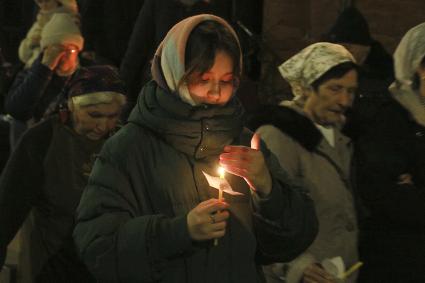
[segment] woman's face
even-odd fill
[[[67,44],[65,45],[60,45],[59,49],[60,47],[63,51],[63,54],[62,54],[59,62],[55,70],[56,74],[60,76],[68,76],[72,74],[73,74],[77,67],[79,62],[78,57],[79,52],[78,47],[72,44]]]
[[[192,99],[198,104],[224,105],[229,101],[233,94],[235,86],[235,80],[233,72],[234,70],[234,63],[229,55],[224,52],[220,51],[216,53],[213,67],[204,73],[195,72],[189,76],[187,85]]]
[[[310,116],[315,123],[325,126],[333,126],[345,122],[345,113],[352,105],[357,88],[357,70],[351,70],[340,78],[334,78],[324,82],[319,87],[317,91],[312,91],[308,97],[304,109],[306,113]]]
[[[107,135],[115,128],[121,112],[122,108],[121,104],[114,100],[107,104],[101,104],[77,107],[71,105],[70,109],[72,116],[73,128],[77,134],[82,135],[86,137],[91,140],[98,140],[103,138]]]
[[[59,5],[59,3],[55,0],[36,0],[35,2],[39,7],[41,11],[46,12],[50,11],[58,7]]]

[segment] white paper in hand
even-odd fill
[[[345,269],[345,265],[343,260],[340,256],[336,256],[338,257],[324,259],[321,263],[324,268],[327,272],[333,276],[338,279],[342,279],[344,275]]]
[[[206,178],[210,186],[217,189],[221,189],[220,188],[225,192],[231,195],[244,195],[241,193],[237,192],[233,190],[231,186],[227,181],[226,179],[223,179],[219,177],[212,176],[202,171],[202,172]]]

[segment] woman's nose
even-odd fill
[[[218,82],[212,82],[209,90],[209,94],[212,95],[219,95],[220,93],[220,83]]]

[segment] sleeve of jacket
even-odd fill
[[[156,282],[161,280],[161,270],[169,258],[189,251],[192,245],[187,226],[186,215],[172,218],[161,215],[142,215],[140,205],[144,200],[138,200],[133,191],[146,190],[140,187],[136,188],[132,187],[131,179],[126,173],[124,157],[119,153],[114,154],[109,151],[109,142],[104,147],[100,156],[97,160],[90,177],[88,186],[83,195],[77,210],[77,224],[73,234],[76,245],[83,260],[99,282]]]
[[[7,247],[12,240],[26,218],[30,210],[42,187],[43,173],[42,159],[47,148],[43,141],[45,137],[49,138],[49,136],[44,130],[41,137],[43,140],[38,139],[40,133],[39,129],[30,129],[22,138],[15,149],[2,173],[0,180],[0,270],[3,265],[5,260]]]
[[[307,249],[313,241],[317,233],[318,225],[313,202],[307,193],[306,189],[296,183],[280,165],[278,160],[263,143],[263,150],[269,170],[271,174],[273,183],[270,195],[266,198],[262,198],[256,194],[253,194],[254,206],[255,211],[254,220],[259,250],[260,259],[261,263],[266,264],[274,262],[286,262],[295,258]]]
[[[33,64],[30,69],[21,71],[15,79],[5,99],[5,108],[6,112],[16,119],[22,121],[26,121],[33,116],[33,109],[37,102],[44,92],[52,77],[53,72],[46,66],[44,66],[39,58]]]
[[[129,93],[129,100],[130,104],[136,102],[141,86],[142,71],[153,55],[156,47],[155,44],[155,17],[154,12],[156,8],[155,4],[156,0],[146,0],[141,9],[136,21],[124,56],[120,68],[120,72],[125,82],[126,82]]]

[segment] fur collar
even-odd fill
[[[284,133],[288,135],[295,140],[307,150],[312,151],[317,147],[322,140],[323,136],[311,120],[297,111],[285,106],[265,106],[250,122],[251,129],[255,130],[261,126],[267,124],[272,125],[280,129]]]

